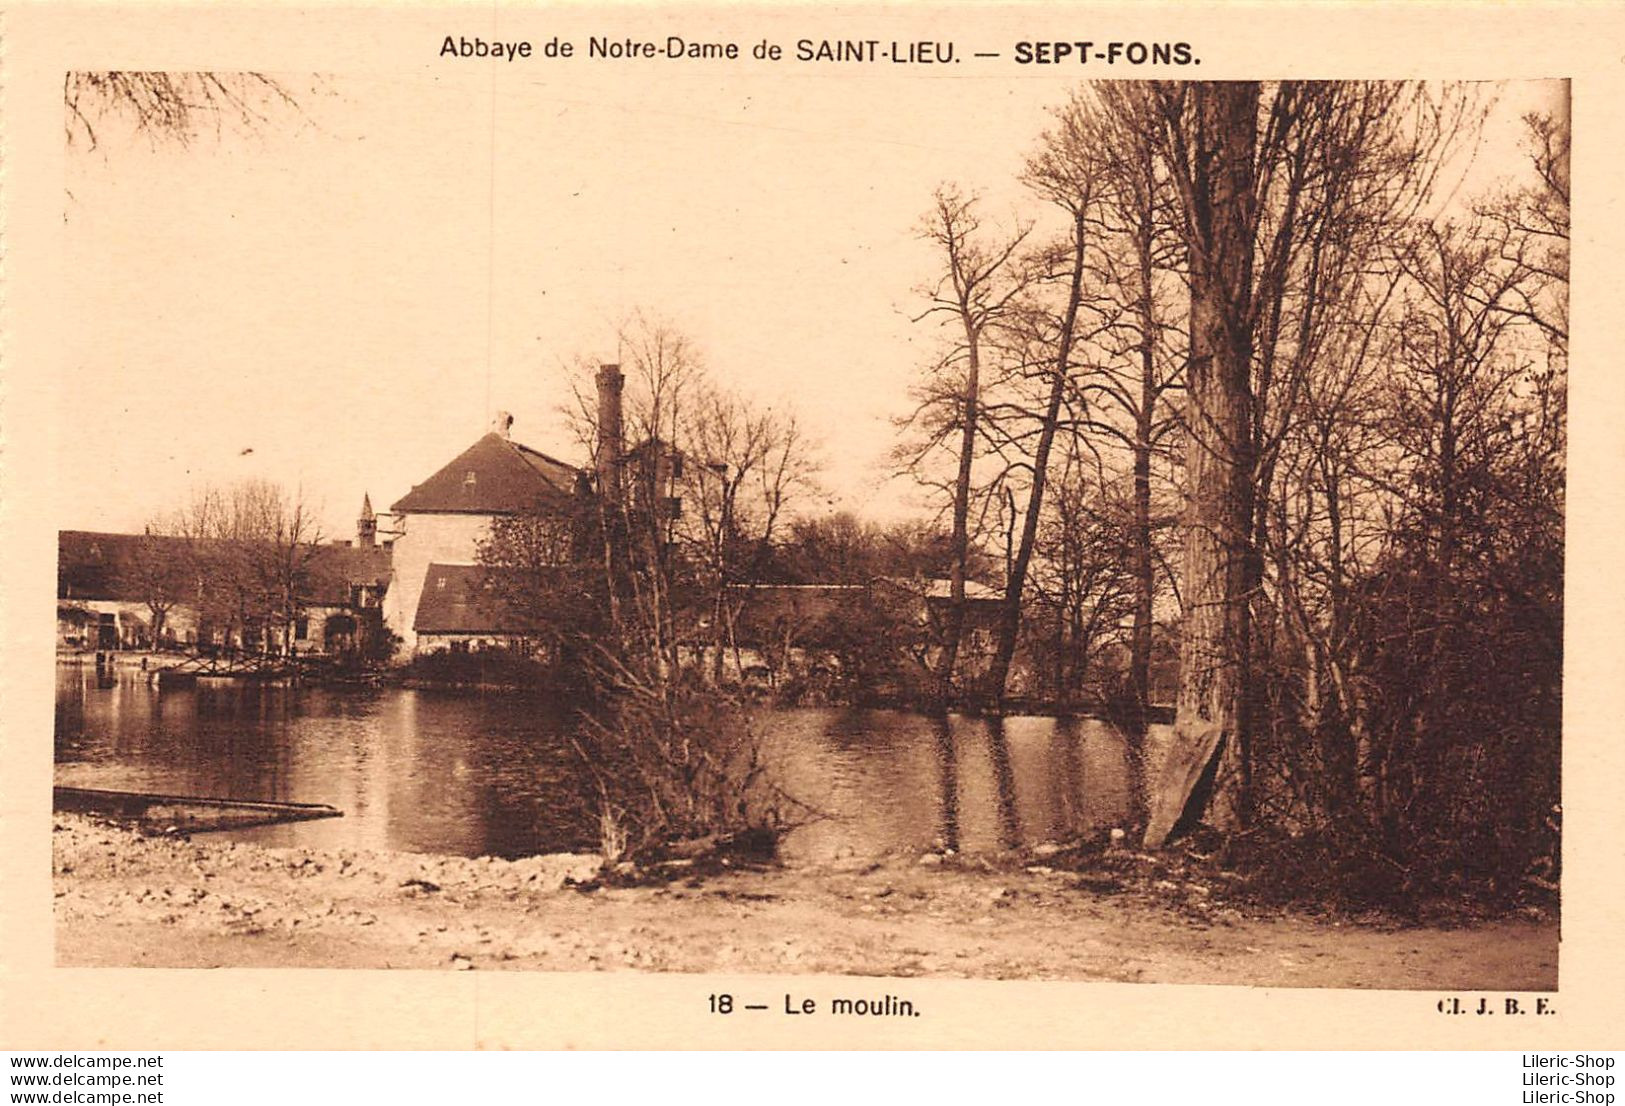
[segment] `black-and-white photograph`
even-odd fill
[[[850,1014],[911,1016],[889,979],[915,977],[1458,991],[1553,991],[1558,986],[1569,250],[1569,84],[1562,80],[1439,81],[938,79],[911,66],[850,69],[860,42],[811,40],[795,74],[729,78],[677,61],[634,82],[615,69],[403,69],[391,74],[78,71],[62,82],[65,372],[59,394],[53,872],[57,965],[809,974],[875,978],[852,990]]]

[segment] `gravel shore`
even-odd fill
[[[597,856],[543,856],[512,861],[342,850],[276,849],[209,838],[152,838],[84,817],[57,815],[54,836],[57,960],[63,966],[314,967],[742,972],[1130,981],[1328,987],[1549,990],[1557,984],[1557,923],[1538,913],[1461,927],[1395,927],[1210,904],[1206,888],[1169,885],[1149,895],[1032,863],[907,856],[819,865],[734,869],[637,887],[596,886]]]

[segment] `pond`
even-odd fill
[[[111,687],[99,687],[92,667],[58,667],[55,751],[57,784],[246,799],[328,803],[344,811],[344,818],[236,831],[229,837],[269,844],[511,857],[596,846],[596,820],[568,737],[573,721],[568,711],[527,696],[386,688],[285,687],[224,681],[158,691],[139,672],[122,671]],[[834,707],[763,710],[757,722],[769,768],[783,790],[827,815],[795,829],[783,843],[786,857],[813,860],[949,847],[973,854],[1053,840],[1120,823],[1127,809],[1125,751],[1118,731],[1098,720],[1033,717],[936,719],[911,712]]]

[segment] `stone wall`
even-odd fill
[[[58,648],[74,650],[94,650],[110,646],[123,649],[152,647],[151,632],[152,612],[145,604],[126,600],[61,600],[58,604]],[[297,630],[304,630],[295,638],[294,647],[301,653],[325,651],[328,647],[325,634],[328,619],[336,615],[351,616],[359,624],[361,616],[342,606],[312,605],[302,608]],[[199,619],[195,605],[178,603],[165,614],[165,636],[173,635],[175,647],[188,648],[198,645]],[[102,643],[101,628],[110,624],[117,644]],[[103,616],[112,616],[109,624]]]
[[[100,626],[110,624],[117,639],[112,648],[132,648],[150,646],[150,627],[154,615],[145,603],[123,600],[74,599],[58,601],[58,648],[92,650],[104,647],[100,639]],[[177,604],[165,614],[166,635],[172,632],[177,645],[184,646],[195,642],[198,623],[195,610],[191,605]],[[76,616],[65,617],[69,611],[83,612]],[[109,624],[102,617],[108,615],[113,616]]]
[[[477,651],[487,649],[516,649],[526,646],[525,639],[512,635],[485,633],[426,633],[417,635],[417,650],[420,655],[436,652],[463,650]]]
[[[392,574],[384,605],[385,627],[401,637],[403,645],[395,659],[401,663],[409,661],[419,644],[413,626],[428,567],[431,563],[476,563],[478,554],[478,545],[489,533],[491,516],[466,514],[413,514],[400,519],[400,532],[392,545]]]

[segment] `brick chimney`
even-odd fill
[[[622,397],[624,377],[617,365],[600,365],[596,378],[598,401],[598,433],[599,441],[597,463],[599,493],[619,499],[621,490],[621,460],[624,451]]]
[[[505,439],[510,437],[513,416],[508,411],[497,411],[493,417],[491,425],[490,432],[494,433]]]

